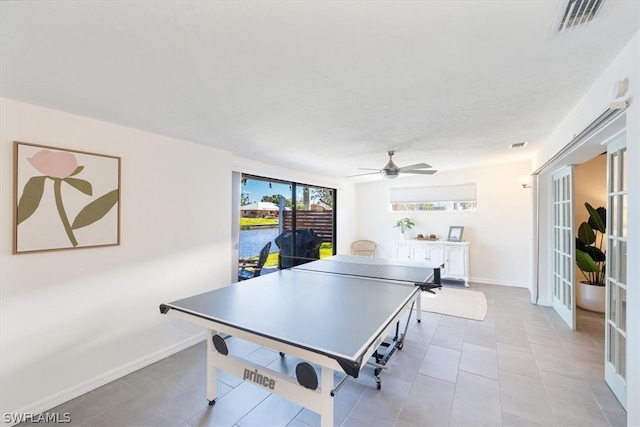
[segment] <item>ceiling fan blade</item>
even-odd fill
[[[368,175],[381,174],[384,178],[391,179],[396,177],[402,173],[420,174],[429,175],[436,173],[436,170],[421,170],[424,169],[432,169],[431,165],[424,163],[415,164],[402,167],[398,167],[393,161],[394,151],[388,151],[387,153],[389,157],[387,164],[381,169],[363,168],[358,168],[358,170],[364,170],[375,171],[373,172],[360,174],[347,176],[346,178]]]
[[[417,164],[406,166],[400,168],[400,171],[405,172],[410,170],[419,169],[427,169],[432,168],[432,166],[428,164],[424,163],[420,163],[418,164]]]
[[[348,178],[361,176],[372,175],[378,174],[381,172],[378,170],[375,171],[377,172],[373,172],[367,173],[359,174],[347,176],[345,177]]]
[[[431,175],[436,173],[438,171],[433,169],[431,170],[414,170],[404,171],[401,173],[406,174],[418,174]]]

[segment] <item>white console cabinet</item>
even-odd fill
[[[392,257],[396,259],[405,259],[419,261],[425,261],[435,265],[445,265],[441,273],[443,278],[448,278],[464,280],[465,286],[469,287],[469,242],[430,241],[420,240],[393,240]]]

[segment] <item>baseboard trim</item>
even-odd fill
[[[526,283],[506,281],[500,280],[490,279],[474,277],[470,277],[469,282],[474,283],[494,285],[514,287],[524,288],[528,288],[528,285]]]
[[[84,382],[68,388],[48,397],[11,412],[17,414],[40,414],[102,386],[156,362],[174,354],[200,342],[206,339],[206,330],[166,348],[107,372]],[[16,424],[5,424],[4,419],[2,426],[11,426]]]

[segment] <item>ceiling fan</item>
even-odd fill
[[[437,172],[437,170],[431,169],[433,167],[425,163],[420,163],[402,167],[395,165],[392,159],[395,152],[393,151],[388,151],[389,160],[385,166],[381,169],[357,168],[361,170],[371,170],[376,172],[372,172],[361,174],[348,176],[347,178],[358,176],[370,175],[380,173],[384,179],[393,179],[400,175],[400,173],[418,174],[431,175]]]

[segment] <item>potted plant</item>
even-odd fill
[[[397,219],[397,223],[394,227],[400,228],[402,238],[404,239],[406,238],[405,231],[411,229],[415,224],[410,218],[406,217],[402,217]]]
[[[585,206],[589,213],[589,220],[580,225],[576,239],[576,263],[583,276],[584,280],[578,281],[576,296],[576,304],[580,307],[592,311],[605,313],[606,273],[606,256],[605,252],[606,242],[606,210],[603,206],[595,209],[586,201]]]

